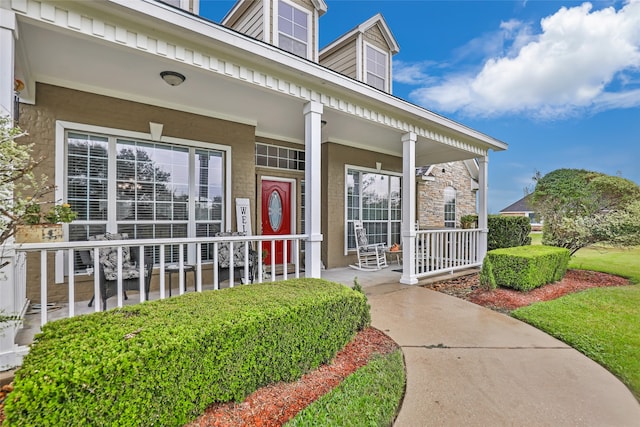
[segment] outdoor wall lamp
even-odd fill
[[[160,73],[161,78],[168,84],[172,86],[177,86],[181,84],[186,80],[185,76],[177,72],[171,71],[164,71]]]

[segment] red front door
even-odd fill
[[[291,182],[262,180],[262,235],[286,235],[291,234]],[[284,246],[282,241],[277,241],[275,248],[275,264],[282,264],[283,260]],[[268,254],[265,260],[266,265],[272,264],[271,242],[263,242],[263,251],[267,251]],[[287,264],[291,258],[290,251],[290,242],[287,242]]]

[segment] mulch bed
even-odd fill
[[[370,327],[358,333],[355,338],[342,349],[331,362],[305,375],[298,381],[291,383],[279,383],[260,388],[240,403],[235,402],[214,404],[207,409],[205,413],[186,426],[192,427],[235,426],[255,426],[266,427],[282,425],[311,403],[337,386],[349,375],[368,363],[372,356],[378,354],[385,355],[397,349],[398,345],[386,335],[377,329]],[[0,425],[4,418],[1,402],[0,404]],[[5,398],[1,393],[0,402]]]
[[[397,344],[386,335],[377,329],[370,327],[361,332],[339,352],[330,364],[324,365],[305,375],[298,381],[291,383],[279,383],[260,388],[249,396],[242,403],[225,403],[215,404],[208,408],[205,413],[188,425],[189,427],[220,426],[250,426],[273,427],[282,425],[311,403],[337,386],[349,375],[365,365],[374,354],[387,354],[398,348]]]
[[[397,344],[382,332],[370,327],[360,332],[344,349],[339,352],[331,363],[305,375],[299,380],[293,383],[278,383],[261,388],[250,395],[241,403],[221,403],[210,406],[203,415],[187,425],[188,427],[239,426],[259,426],[263,427],[280,426],[292,418],[300,411],[341,383],[343,379],[367,363],[374,354],[387,354],[398,348]],[[619,286],[630,285],[629,280],[608,274],[581,270],[569,270],[561,281],[538,288],[529,292],[521,292],[503,288],[487,291],[480,286],[478,273],[473,274],[422,286],[454,296],[503,313],[537,302],[550,300],[572,293],[595,287]],[[10,387],[0,391],[0,425],[4,418],[1,403]]]
[[[507,313],[517,308],[527,306],[536,302],[552,300],[568,294],[596,287],[623,286],[630,285],[630,281],[624,278],[604,273],[582,270],[568,270],[565,276],[561,281],[543,286],[527,292],[522,292],[505,288],[500,288],[493,290],[485,290],[480,286],[478,273],[460,277],[447,281],[429,284],[424,287],[463,299],[496,311]]]

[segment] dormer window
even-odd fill
[[[309,23],[310,15],[307,11],[300,9],[285,1],[279,0],[278,5],[278,46],[283,49],[296,55],[306,58],[308,57],[308,49],[310,36],[309,33],[310,27]]]
[[[366,45],[366,83],[378,89],[385,91],[387,90],[387,53],[377,49],[370,45]]]
[[[198,14],[199,8],[199,0],[159,0],[162,2],[172,6],[178,8],[188,11],[192,13]]]

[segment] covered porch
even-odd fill
[[[103,310],[99,304],[93,304],[90,308],[88,299],[68,301],[49,298],[44,304],[37,303],[26,306],[21,325],[15,332],[14,346],[20,357],[28,352],[28,348],[44,323],[75,316],[88,314]],[[165,279],[164,285],[159,288],[153,287],[148,295],[138,292],[129,292],[128,299],[119,298],[115,296],[108,300],[108,309],[138,304],[144,301],[154,301],[178,296],[188,292],[202,292],[246,285],[241,283],[245,279],[224,280],[216,286],[214,282],[202,281],[203,275],[180,274],[174,278],[172,297],[168,293],[168,283]],[[356,281],[365,289],[372,288],[382,285],[391,285],[400,283],[401,270],[396,263],[386,268],[376,271],[356,271],[348,267],[344,267],[321,270],[321,278],[352,287]],[[266,266],[261,283],[258,278],[252,285],[266,286],[273,281],[282,280],[304,276],[303,268],[297,274],[294,267],[290,267],[288,271],[277,271],[275,275],[267,273],[270,267]],[[418,284],[425,284],[434,281],[453,278],[458,274],[467,274],[478,269],[468,268],[455,271],[443,271],[420,280]],[[92,286],[93,282],[68,285],[67,291],[72,293],[72,287],[83,286]],[[164,276],[158,266],[153,273],[159,279]],[[207,267],[203,266],[198,271],[206,271]],[[41,308],[47,306],[47,311]]]
[[[323,277],[326,251],[342,247],[346,231],[344,211],[344,163],[336,164],[333,157],[323,157],[324,147],[333,146],[396,159],[403,184],[401,233],[404,256],[399,282],[412,285],[428,275],[479,264],[486,250],[487,162],[489,151],[506,149],[504,143],[343,75],[193,15],[151,2],[112,1],[105,15],[103,3],[57,2],[5,1],[0,9],[0,107],[31,135],[23,142],[35,144],[37,152],[49,154],[41,168],[57,186],[52,200],[68,201],[70,195],[69,134],[105,137],[106,167],[116,170],[116,146],[124,140],[140,141],[140,146],[189,150],[189,166],[200,150],[216,150],[222,160],[220,195],[208,212],[219,216],[205,224],[218,232],[236,229],[238,215],[233,208],[237,198],[248,199],[252,214],[249,219],[254,235],[234,238],[259,247],[262,241],[287,240],[294,255],[281,275],[265,278],[262,262],[257,267],[255,283],[290,277]],[[189,188],[171,203],[185,203],[184,218],[121,219],[117,204],[123,188],[113,174],[106,177],[102,208],[71,227],[85,227],[87,236],[100,232],[119,233],[124,229],[183,221],[185,232],[180,236],[163,239],[159,235],[132,235],[127,242],[109,241],[111,247],[185,246],[171,262],[178,265],[179,294],[184,291],[184,264],[195,265],[196,291],[223,286],[215,279],[217,247],[227,239],[214,237],[213,231],[199,232],[194,199],[202,196],[194,190],[199,178],[192,168],[184,186]],[[9,315],[23,319],[31,302],[50,303],[54,294],[65,295],[67,316],[76,315],[78,277],[74,250],[96,251],[101,245],[81,240],[71,241],[68,227],[65,242],[4,247],[6,277],[0,281],[1,308]],[[415,231],[416,200],[415,166],[477,158],[480,166],[479,227],[476,231]],[[263,208],[259,192],[262,175],[304,184],[304,200],[298,197],[289,234],[274,237],[263,234],[258,212]],[[268,173],[256,165],[256,142],[291,148],[304,153],[304,168],[298,171],[269,169]],[[168,297],[162,256],[153,265],[158,298]],[[343,190],[334,196],[321,184],[336,166]],[[16,353],[13,340],[19,329],[19,321],[4,334],[6,341],[0,348],[0,356]],[[147,299],[142,291],[124,301],[120,286],[109,307]],[[160,76],[163,71],[177,72],[186,78],[182,84],[170,87]],[[85,274],[84,279],[98,296],[99,281]],[[16,78],[26,86],[18,95],[13,91]],[[198,258],[207,244],[213,249],[207,259]],[[43,324],[50,319],[43,309],[38,323]]]

